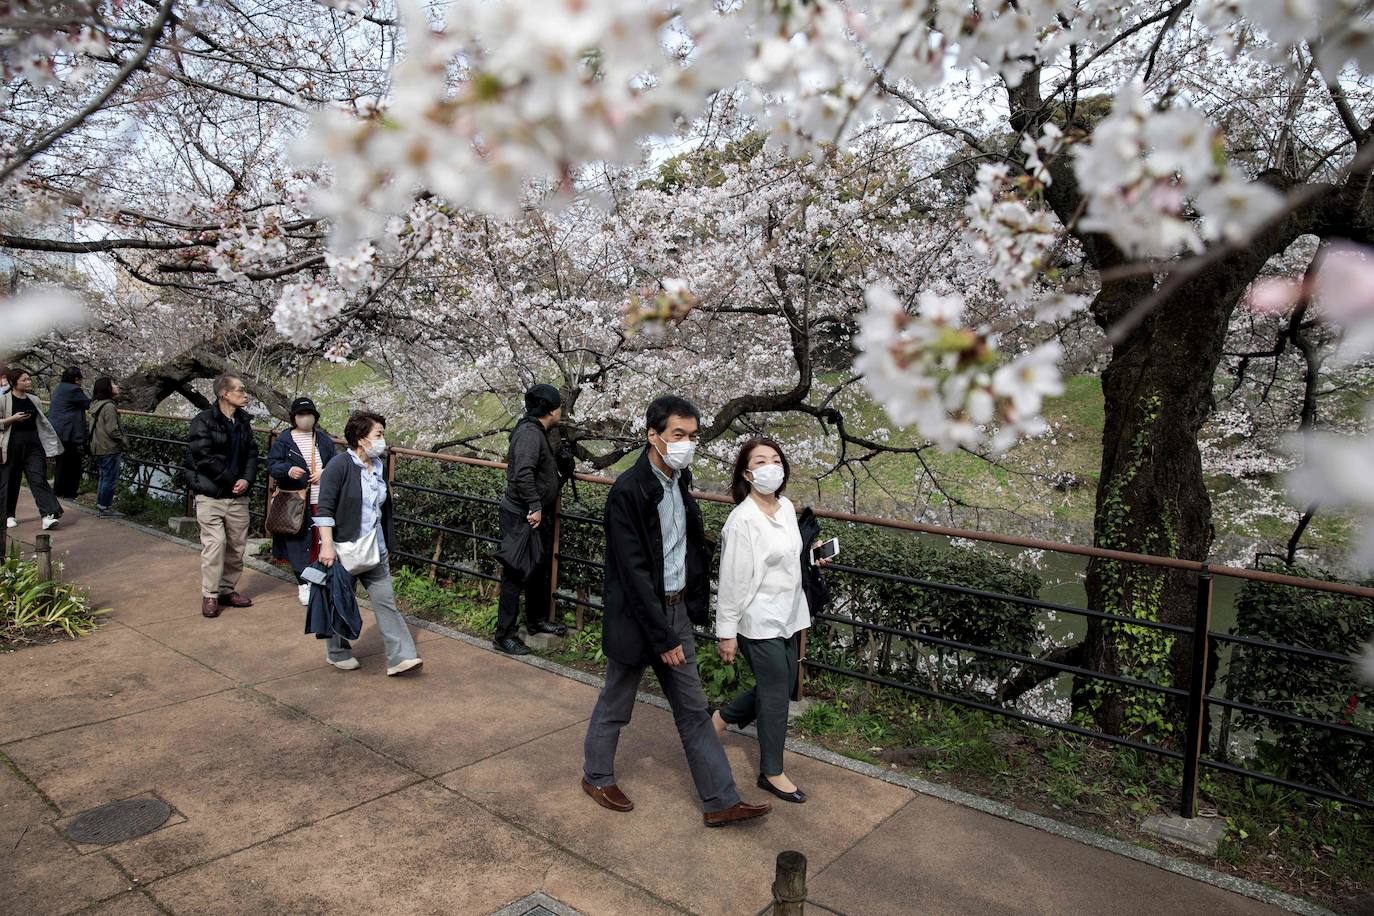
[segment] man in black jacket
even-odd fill
[[[503,548],[522,536],[537,537],[539,560],[528,572],[503,564],[498,620],[493,644],[498,650],[513,655],[528,655],[529,649],[519,637],[519,603],[522,590],[525,597],[525,622],[529,634],[549,633],[559,636],[566,635],[566,627],[549,620],[550,600],[550,583],[557,498],[561,483],[553,450],[548,440],[548,431],[561,419],[561,396],[558,389],[549,384],[537,384],[527,391],[524,398],[526,413],[511,433],[507,465],[507,488],[499,507]]]
[[[250,489],[256,475],[259,452],[248,413],[243,409],[249,399],[241,378],[225,373],[214,380],[217,404],[201,412],[190,422],[184,470],[185,483],[196,493],[195,504],[202,542],[202,615],[216,618],[223,606],[248,607],[252,602],[235,589],[242,572],[250,517]]]
[[[48,414],[50,422],[63,444],[64,450],[55,460],[55,469],[52,487],[55,495],[65,499],[75,499],[79,491],[88,436],[86,412],[93,401],[83,388],[83,374],[81,368],[73,366],[64,370],[60,383],[52,390]]]
[[[606,574],[603,595],[603,649],[607,658],[606,679],[590,721],[584,745],[583,790],[605,808],[627,813],[634,805],[615,782],[614,761],[620,730],[629,723],[644,668],[651,665],[669,702],[704,812],[704,823],[711,828],[767,815],[770,805],[750,805],[741,801],[723,748],[713,726],[695,662],[694,623],[707,623],[709,596],[709,555],[701,512],[691,494],[690,465],[695,449],[699,419],[697,408],[683,398],[669,395],[656,399],[646,411],[647,446],[634,466],[619,476],[608,495],[605,512]]]

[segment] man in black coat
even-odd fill
[[[655,399],[646,412],[647,446],[634,466],[619,476],[608,495],[605,512],[606,575],[603,593],[603,649],[607,657],[606,679],[590,721],[584,745],[583,790],[605,808],[627,813],[634,805],[615,782],[614,761],[620,731],[630,720],[644,667],[651,665],[669,702],[695,784],[704,806],[704,823],[711,828],[767,815],[770,805],[750,805],[741,801],[723,748],[713,726],[695,662],[694,623],[707,623],[709,596],[709,553],[701,512],[691,493],[690,465],[696,447],[699,411],[685,399],[669,395]]]
[[[253,602],[235,590],[242,572],[250,517],[250,490],[256,475],[259,451],[245,406],[249,397],[240,377],[225,373],[214,380],[217,404],[201,412],[190,422],[183,474],[187,486],[196,493],[195,505],[202,543],[202,615],[208,618],[218,617],[222,606],[249,607]]]
[[[526,413],[511,433],[507,464],[507,488],[499,507],[503,549],[497,556],[513,556],[522,538],[538,538],[538,561],[528,570],[518,569],[503,560],[498,620],[493,642],[497,649],[511,655],[527,655],[530,650],[519,637],[519,606],[522,590],[525,598],[525,620],[527,632],[566,635],[566,627],[549,619],[553,537],[556,520],[557,499],[561,483],[554,454],[547,433],[561,418],[561,393],[549,384],[537,384],[527,391],[524,398]]]
[[[93,401],[83,388],[83,374],[81,368],[73,366],[64,370],[60,382],[52,391],[48,412],[49,420],[65,449],[55,460],[53,491],[56,496],[66,499],[75,499],[79,490],[88,435],[86,412]]]

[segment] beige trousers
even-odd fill
[[[243,569],[248,528],[250,524],[249,496],[221,499],[198,495],[194,500],[202,544],[202,593],[204,597],[215,597],[235,590]]]

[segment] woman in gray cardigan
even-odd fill
[[[349,450],[333,457],[321,475],[318,513],[313,522],[320,533],[319,562],[327,568],[339,559],[335,544],[355,542],[375,532],[381,560],[377,565],[352,573],[366,590],[386,649],[388,677],[419,669],[422,663],[406,621],[397,610],[388,560],[394,545],[391,492],[381,457],[385,454],[384,417],[367,411],[356,411],[349,417],[344,432]],[[346,639],[332,635],[327,641],[327,659],[334,667],[348,671],[361,667]]]

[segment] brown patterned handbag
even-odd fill
[[[281,490],[269,477],[269,500],[264,526],[269,535],[295,536],[300,534],[305,525],[310,487],[309,483],[301,490]],[[313,472],[315,461],[315,447],[312,433],[312,443],[308,467],[308,474]]]

